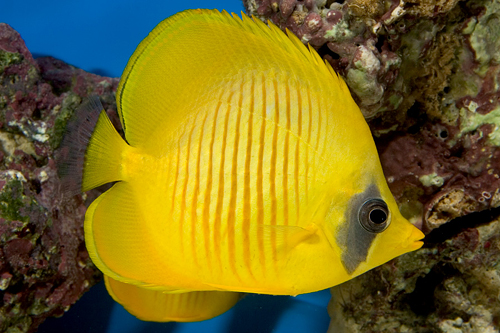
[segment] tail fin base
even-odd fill
[[[112,124],[97,96],[92,96],[77,109],[67,126],[65,134],[58,152],[58,172],[61,179],[61,191],[71,196],[84,192],[106,183],[120,180],[120,168],[122,152],[127,146]]]

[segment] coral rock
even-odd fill
[[[112,110],[118,79],[106,78],[84,72],[53,58],[33,59],[18,33],[6,24],[0,24],[0,234],[0,319],[0,332],[34,332],[42,321],[49,316],[61,316],[87,290],[100,279],[100,274],[91,262],[84,244],[83,221],[88,199],[96,196],[97,192],[89,192],[87,200],[81,195],[70,197],[62,195],[53,155],[64,133],[66,122],[85,97],[90,94],[99,94],[105,105]]]
[[[500,220],[475,228],[467,228],[445,240],[440,236],[433,235],[432,240],[421,250],[402,256],[359,277],[331,289],[332,297],[328,310],[332,318],[329,330],[330,333],[347,332],[382,332],[386,333],[407,332],[417,333],[438,332],[462,332],[469,333],[498,332],[500,325],[500,268],[498,261],[500,254]]]

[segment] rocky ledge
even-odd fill
[[[99,193],[95,191],[86,195],[66,196],[61,192],[54,156],[55,149],[59,146],[68,120],[84,98],[90,94],[99,94],[104,105],[113,111],[114,105],[114,95],[119,79],[101,77],[73,67],[61,61],[49,57],[34,59],[19,34],[6,24],[0,23],[0,332],[33,332],[48,316],[60,316],[100,279],[100,273],[91,262],[84,244],[83,222],[86,204]]]

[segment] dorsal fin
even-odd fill
[[[252,19],[244,14],[242,20],[234,13],[232,18],[227,12],[200,9],[181,12],[161,22],[140,44],[130,59],[122,77],[117,93],[117,101],[118,109],[127,140],[133,146],[146,146],[145,141],[160,128],[163,134],[175,131],[175,126],[192,111],[193,105],[205,107],[210,107],[210,103],[218,103],[212,97],[239,73],[260,72],[272,71],[292,76],[317,88],[326,87],[348,92],[343,82],[324,62],[315,51],[304,46],[299,39],[289,32],[289,37],[271,22],[268,26],[256,18]]]

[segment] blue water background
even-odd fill
[[[87,71],[106,76],[116,77],[120,76],[129,58],[141,40],[163,19],[185,9],[204,8],[214,8],[239,13],[244,9],[241,0],[209,0],[163,1],[129,0],[114,1],[96,0],[79,1],[69,0],[38,0],[16,1],[0,0],[0,22],[6,22],[19,32],[34,56],[52,56]],[[151,323],[139,321],[111,299],[102,282],[95,286],[61,318],[49,318],[39,329],[40,333],[74,332],[121,333],[146,333],[243,332],[273,332],[277,333],[310,332],[326,332],[329,320],[326,308],[330,295],[327,290],[311,294],[294,297],[259,295],[248,295],[228,312],[211,320],[197,323]]]

